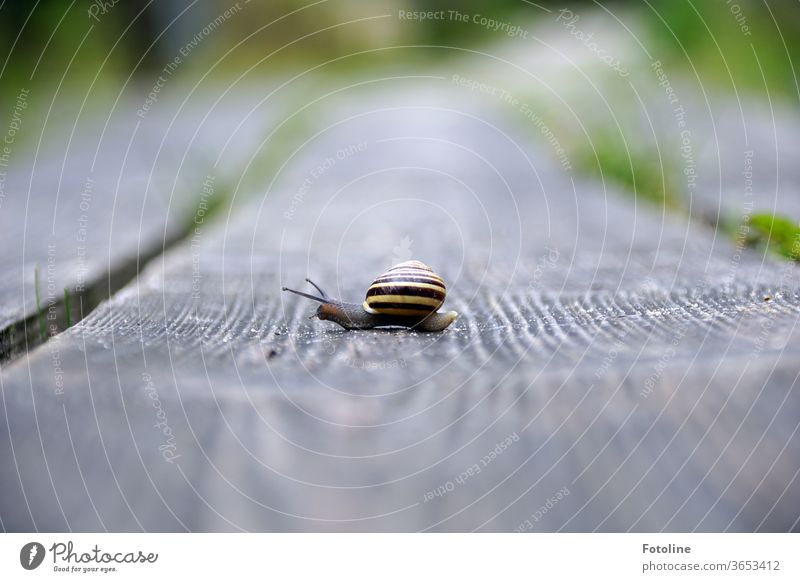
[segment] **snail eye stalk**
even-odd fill
[[[282,291],[287,291],[306,298],[325,304],[330,303],[330,300],[326,297],[320,297],[316,296],[303,292],[292,289],[286,287],[282,287]]]
[[[304,279],[310,284],[319,292],[321,297],[327,300],[329,297],[325,291],[319,286],[311,280],[308,278]]]

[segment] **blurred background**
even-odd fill
[[[724,142],[726,117],[743,108],[754,116],[792,116],[800,95],[794,64],[800,59],[800,21],[794,1],[608,2],[537,2],[506,0],[491,3],[382,0],[366,3],[353,0],[247,2],[162,0],[125,2],[40,0],[35,3],[7,0],[0,7],[0,100],[3,118],[11,118],[20,88],[30,90],[27,106],[33,111],[19,140],[39,137],[45,121],[75,120],[80,111],[102,119],[128,97],[137,102],[157,89],[152,109],[199,94],[217,95],[234,86],[275,87],[299,74],[325,87],[342,86],[343,80],[368,79],[378,71],[415,73],[447,70],[448,63],[469,61],[485,82],[499,82],[518,97],[534,100],[581,174],[600,177],[647,202],[680,212],[693,208],[700,219],[734,237],[742,217],[717,208],[719,181],[700,185],[715,192],[695,204],[683,184],[681,162],[671,147],[662,147],[675,137],[670,115],[643,118],[635,99],[662,111],[658,87],[651,95],[641,87],[659,80],[651,63],[658,62],[680,94],[680,104],[694,109],[695,140]],[[783,202],[771,209],[768,199],[759,208],[769,215],[754,221],[750,244],[769,244],[780,254],[792,254],[784,243],[796,207]],[[279,166],[280,151],[303,135],[300,121],[271,136],[269,169]],[[500,66],[489,53],[532,68],[536,79]],[[623,79],[590,53],[600,50],[629,74]],[[441,13],[441,18],[402,18],[403,11]],[[309,90],[293,85],[280,89],[273,102],[282,97]],[[157,83],[177,57],[181,61],[166,74],[169,82]],[[493,28],[492,22],[509,23],[505,28]],[[262,182],[270,170],[253,178]]]

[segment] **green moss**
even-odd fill
[[[765,246],[771,251],[793,261],[800,261],[800,225],[787,217],[765,213],[759,213],[751,216],[749,223],[750,228],[748,234],[747,243],[751,246]]]

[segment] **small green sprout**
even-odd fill
[[[765,246],[771,251],[779,254],[792,261],[800,261],[800,225],[794,221],[784,216],[774,215],[767,213],[759,213],[750,217],[750,230],[747,240],[749,246]]]

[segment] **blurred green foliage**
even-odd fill
[[[37,3],[18,1],[3,2],[0,11],[0,63],[5,63],[0,86],[4,92],[16,93],[20,85],[29,86],[38,84],[55,85],[64,82],[68,84],[89,84],[99,72],[99,78],[109,75],[119,75],[128,67],[131,56],[124,43],[112,50],[125,20],[123,8],[117,14],[109,13],[106,26],[94,26],[87,14],[85,5],[81,2],[80,7],[55,0],[41,0]]]
[[[244,0],[105,0],[83,0],[69,4],[60,0],[7,0],[0,5],[0,117],[8,115],[20,88],[32,88],[32,104],[45,109],[59,92],[61,100],[72,94],[79,102],[86,95],[101,102],[127,82],[130,92],[151,87],[160,70],[205,27],[234,5],[242,9],[214,29],[184,61],[176,75],[188,83],[204,78],[208,83],[229,83],[243,74],[250,78],[282,78],[310,70],[320,83],[357,74],[360,70],[435,65],[435,59],[460,58],[464,54],[432,47],[455,46],[477,49],[504,41],[503,35],[483,27],[449,19],[409,21],[398,18],[398,10],[427,11],[457,10],[465,14],[477,14],[535,29],[535,20],[549,17],[539,6],[552,10],[567,6],[585,15],[602,9],[596,1],[570,2],[510,0],[331,0],[274,0],[244,4]],[[797,1],[721,0],[651,0],[640,2],[608,2],[608,9],[622,16],[663,64],[722,92],[746,91],[765,98],[767,94],[795,100],[800,96],[794,65],[800,62],[800,5]],[[613,181],[641,199],[673,211],[686,208],[678,184],[672,182],[676,160],[664,159],[628,134],[638,128],[615,129],[591,128],[592,143],[574,153],[579,170]],[[284,160],[275,152],[288,151],[310,123],[296,120],[281,130],[283,147],[262,152],[262,160],[244,176],[257,182],[270,176]],[[787,255],[786,239],[793,236],[784,222],[760,218],[753,223],[755,245],[763,242]],[[218,196],[216,213],[225,210],[224,196]],[[105,7],[92,18],[93,5]]]
[[[704,84],[710,83],[725,90],[777,94],[799,97],[798,81],[794,67],[800,64],[800,6],[796,1],[716,0],[673,0],[668,2],[650,2],[642,5],[646,28],[656,48],[655,52],[665,61],[670,60],[675,67],[684,69],[687,75],[697,75]]]
[[[611,181],[627,192],[641,200],[671,211],[676,211],[684,208],[683,200],[679,191],[671,182],[669,167],[671,160],[660,160],[651,149],[642,149],[627,142],[623,133],[597,130],[593,133],[591,141],[587,147],[578,150],[576,158],[578,169],[603,181]]]
[[[237,75],[270,54],[269,65],[256,70],[256,74],[302,69],[339,56],[376,49],[368,56],[348,59],[350,66],[397,60],[396,53],[379,49],[399,44],[479,46],[502,40],[502,36],[485,28],[448,19],[406,23],[397,18],[397,10],[454,11],[525,24],[547,14],[524,0],[381,0],[274,0],[241,4],[241,13],[225,22],[202,44],[202,58],[194,58],[183,74],[193,69],[206,72],[222,57],[225,63],[214,69],[217,74]],[[0,96],[13,93],[15,87],[28,82],[64,83],[84,87],[96,79],[125,79],[131,72],[141,75],[157,71],[176,54],[177,48],[237,1],[145,0],[63,2],[59,0],[7,0],[0,5],[0,61],[5,63],[0,85]],[[800,21],[797,2],[744,0],[672,0],[668,2],[607,3],[613,12],[639,14],[644,21],[648,44],[692,75],[695,68],[705,83],[711,80],[728,89],[764,90],[765,82],[771,93],[798,94],[798,88],[792,64],[800,62]],[[581,13],[599,9],[595,2],[566,2],[568,6],[579,4]],[[535,4],[552,10],[565,4],[544,0]],[[448,57],[447,51],[431,50],[423,58]],[[103,11],[90,16],[93,5],[108,5]],[[414,51],[405,51],[402,58],[413,58]]]
[[[374,0],[368,3],[356,0],[274,0],[241,4],[241,13],[227,21],[202,44],[201,55],[181,72],[214,70],[214,75],[238,75],[271,54],[267,63],[254,71],[258,74],[300,70],[340,56],[372,50],[339,66],[347,68],[399,61],[396,52],[381,50],[394,45],[453,45],[477,48],[502,40],[502,36],[485,28],[448,19],[405,22],[397,18],[398,10],[446,11],[453,10],[526,25],[547,13],[523,0]],[[98,81],[126,79],[130,73],[146,75],[159,70],[187,40],[237,1],[145,0],[63,2],[59,0],[7,0],[0,6],[0,61],[5,62],[0,97],[11,94],[21,84],[31,82],[59,83],[63,75],[66,86],[88,86],[97,77]],[[798,88],[792,64],[800,62],[800,25],[797,2],[742,0],[673,0],[669,2],[608,3],[611,11],[638,14],[643,18],[648,45],[686,71],[728,89],[764,91],[765,83],[771,93],[798,94]],[[584,13],[599,8],[592,2],[567,2]],[[423,59],[447,58],[448,52],[434,49],[424,52]],[[106,4],[109,8],[93,17],[88,13],[94,4]],[[564,4],[546,0],[535,3],[552,10]],[[404,51],[401,59],[413,59],[415,51]],[[221,57],[225,63],[213,67]]]
[[[765,213],[759,213],[752,216],[749,222],[750,227],[747,242],[751,246],[765,246],[771,251],[791,260],[800,261],[800,225],[787,217]]]

